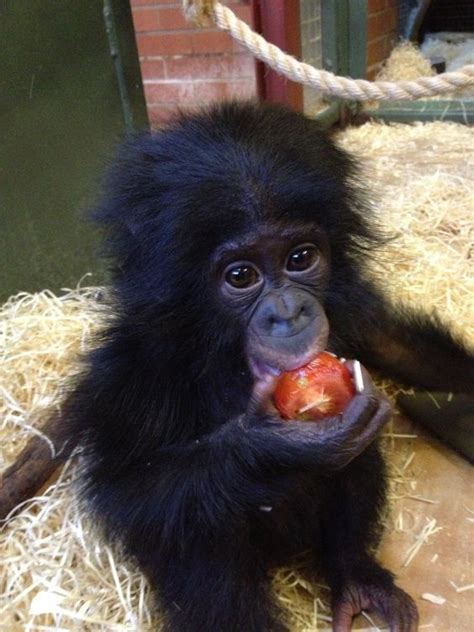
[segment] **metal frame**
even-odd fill
[[[414,101],[399,101],[380,104],[378,108],[363,111],[365,115],[382,120],[400,122],[427,121],[433,121],[437,120],[446,121],[454,121],[459,123],[470,124],[474,124],[474,100],[440,100],[430,101],[426,100]]]
[[[323,0],[321,17],[323,28],[322,35],[323,65],[325,69],[338,75],[343,75],[357,78],[365,76],[366,70],[367,13],[367,0]],[[329,126],[357,111],[358,107],[356,103],[334,97],[325,109],[315,117],[323,126]]]
[[[253,0],[252,4],[254,27],[268,41],[278,46],[283,50],[297,58],[301,56],[299,0]],[[303,110],[303,92],[302,85],[291,81],[267,67],[264,63],[256,60],[257,92],[259,99],[272,102],[283,103],[297,110]]]
[[[321,18],[323,26],[322,39],[323,67],[331,72],[360,78],[365,75],[366,59],[367,0],[322,0],[322,9]],[[257,31],[270,41],[299,59],[301,55],[301,48],[299,18],[299,0],[253,0],[252,4],[254,24]],[[303,110],[303,91],[301,85],[290,81],[266,67],[262,62],[257,61],[257,90],[259,98],[267,101],[284,103],[297,110]],[[332,99],[327,106],[316,118],[323,126],[328,126],[336,122],[344,112],[351,111],[355,108],[354,104],[338,99]]]

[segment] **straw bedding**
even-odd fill
[[[469,342],[474,344],[474,301],[472,195],[474,130],[459,125],[440,123],[391,126],[373,123],[344,131],[339,138],[341,145],[365,158],[365,170],[378,185],[375,209],[382,227],[397,238],[385,247],[373,274],[382,278],[391,298],[438,311]],[[4,525],[0,533],[0,629],[13,632],[27,630],[147,630],[153,627],[148,588],[141,575],[95,535],[92,526],[80,511],[72,493],[75,464],[73,460],[41,496],[25,505],[21,513]],[[55,296],[48,292],[33,295],[21,294],[8,301],[0,312],[0,471],[11,463],[47,410],[59,404],[62,380],[75,370],[75,361],[104,317],[95,289],[78,289]],[[286,569],[277,572],[274,582],[279,599],[287,609],[294,631],[328,629],[329,614],[325,604],[326,588],[310,586],[297,572]],[[388,428],[387,452],[393,467],[391,529],[407,529],[397,511],[398,499],[409,492],[412,454],[410,439],[396,438],[396,428]],[[407,550],[402,558],[411,563],[418,550],[430,538],[436,537],[436,521],[428,521],[423,533],[418,534],[413,550]]]
[[[446,72],[457,71],[465,65],[474,63],[474,39],[470,38],[454,43],[433,37],[425,40],[421,48],[408,41],[403,41],[394,48],[378,74],[376,80],[393,81],[415,80],[421,77],[427,77],[437,75],[436,71],[431,68],[430,58],[441,57],[446,61]],[[449,93],[431,97],[427,100],[468,99],[474,99],[474,90],[471,86],[466,88],[459,88]],[[378,103],[369,103],[369,107],[377,107]]]

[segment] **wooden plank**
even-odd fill
[[[460,588],[472,585],[474,580],[474,469],[468,462],[405,418],[398,416],[393,424],[397,433],[418,435],[416,439],[394,439],[395,448],[390,451],[389,461],[400,469],[411,458],[405,473],[410,481],[407,491],[413,497],[397,500],[393,505],[389,522],[393,524],[398,514],[402,514],[404,532],[397,528],[399,524],[387,528],[379,554],[380,561],[396,575],[398,584],[416,600],[420,614],[420,632],[471,632],[474,628],[474,590],[456,591],[454,584]],[[428,538],[408,565],[404,567],[409,549],[416,541],[416,537],[430,520],[434,520],[441,529]],[[425,592],[445,598],[445,604],[438,605],[420,598]],[[368,622],[362,617],[358,617],[354,629],[369,629]],[[370,615],[373,620],[379,623],[382,630],[386,630],[386,626],[377,617]]]

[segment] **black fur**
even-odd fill
[[[394,591],[392,577],[371,559],[370,551],[379,536],[378,516],[385,499],[384,465],[375,443],[359,456],[359,447],[342,467],[331,462],[332,439],[322,437],[319,444],[289,438],[292,426],[258,414],[246,414],[254,382],[245,355],[246,328],[244,322],[222,307],[210,277],[210,260],[219,245],[241,234],[251,234],[259,223],[290,225],[308,221],[322,229],[330,245],[330,276],[322,300],[331,325],[330,348],[343,356],[354,357],[424,386],[443,386],[460,391],[472,384],[474,361],[442,328],[421,318],[395,314],[363,276],[364,262],[380,241],[371,224],[354,163],[307,118],[275,106],[227,104],[196,115],[180,118],[166,130],[141,136],[125,146],[108,179],[103,203],[95,215],[107,233],[107,251],[114,265],[113,278],[115,316],[66,405],[69,432],[81,435],[86,464],[85,489],[92,508],[112,537],[118,538],[147,574],[166,613],[167,629],[179,632],[256,632],[287,629],[270,594],[267,577],[268,568],[290,561],[292,555],[311,549],[314,568],[321,565],[339,603],[350,581]],[[443,363],[442,372],[425,368],[427,352],[431,363]],[[261,506],[272,506],[272,512],[260,511]]]

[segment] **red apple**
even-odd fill
[[[297,369],[284,373],[279,380],[275,389],[274,398],[275,405],[284,419],[293,419],[314,421],[342,413],[356,392],[351,375],[346,366],[330,353],[323,352],[306,365]]]

